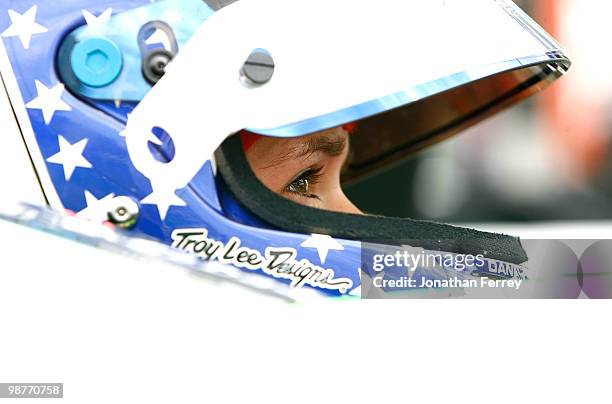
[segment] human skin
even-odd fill
[[[297,138],[276,138],[261,136],[249,145],[246,151],[246,156],[257,178],[272,191],[299,204],[331,211],[359,214],[363,214],[346,196],[341,188],[340,175],[349,153],[349,133],[344,129],[340,127]]]

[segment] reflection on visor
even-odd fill
[[[535,65],[516,69],[495,75],[454,88],[450,90],[427,97],[407,105],[360,121],[355,134],[350,138],[353,155],[345,173],[344,181],[353,180],[417,151],[445,139],[522,100],[540,91],[565,72],[568,67],[568,61],[563,61]],[[414,91],[435,91],[437,83],[430,83]]]

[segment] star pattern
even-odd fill
[[[112,136],[119,132],[116,125],[96,125],[96,121],[90,116],[91,108],[84,110],[78,107],[79,100],[67,94],[64,84],[58,82],[49,66],[56,62],[55,56],[50,54],[24,69],[15,69],[16,78],[30,116],[30,120],[40,151],[53,174],[51,178],[63,205],[70,210],[79,211],[76,216],[99,223],[107,221],[109,212],[117,202],[116,192],[122,193],[128,188],[131,195],[145,195],[149,187],[148,182],[136,182],[132,177],[135,168],[129,158],[123,158],[125,150],[102,147],[91,136]],[[30,60],[26,56],[56,41],[62,34],[53,21],[62,11],[46,12],[42,7],[28,5],[29,9],[22,13],[8,9],[9,20],[4,16],[9,26],[0,34],[1,38],[15,38],[10,40],[9,56],[17,61]],[[289,239],[280,234],[269,238],[270,245],[285,245],[307,253],[313,264],[316,260],[314,251],[307,249],[315,249],[322,265],[330,258],[326,267],[336,271],[336,277],[348,275],[337,272],[341,269],[337,262],[345,257],[337,252],[329,256],[330,251],[343,251],[347,254],[358,254],[358,248],[347,242],[344,246],[330,236],[314,234],[310,236]],[[177,228],[186,220],[179,208],[175,212],[170,208],[186,206],[185,200],[162,183],[151,182],[151,193],[140,201],[143,205],[155,205],[164,227]],[[50,5],[61,9],[64,5],[71,15],[81,12],[89,28],[104,27],[112,19],[113,9],[108,8],[102,12],[92,9],[97,15],[71,2]],[[72,133],[69,129],[87,125],[92,129],[84,139],[66,137],[60,133]],[[89,174],[106,172],[112,164],[113,171],[125,170],[126,176],[113,182],[102,176]],[[162,32],[157,32],[146,40],[150,43],[161,43],[168,49],[168,43]],[[118,109],[123,107],[128,119],[131,103],[122,102],[119,94],[114,97],[114,105]],[[142,224],[145,234],[159,225],[155,219]],[[161,145],[162,141],[151,133],[146,142]],[[129,92],[133,83],[121,83],[121,90]],[[361,288],[357,287],[350,291],[350,295],[359,295]],[[253,248],[265,248],[267,243],[263,243]],[[125,147],[124,143],[116,141],[118,147]],[[216,166],[212,157],[212,168],[216,173]],[[179,19],[181,15],[177,12],[174,16]],[[36,94],[31,90],[34,83]],[[17,62],[9,61],[14,67]],[[125,130],[118,135],[125,136]]]
[[[160,190],[156,191],[154,186],[154,189],[152,193],[140,201],[143,204],[156,205],[158,209],[160,216],[161,220],[164,221],[166,217],[170,207],[175,206],[186,206],[186,203],[180,198],[172,191],[162,191]]]
[[[89,220],[95,222],[100,223],[108,220],[109,204],[114,198],[116,196],[112,193],[111,193],[99,199],[97,198],[87,190],[85,190],[84,193],[86,201],[86,208],[77,213],[78,217]]]
[[[73,144],[69,143],[62,135],[58,135],[60,151],[47,159],[47,162],[55,164],[59,164],[63,166],[64,173],[66,181],[70,180],[74,171],[77,167],[86,168],[92,168],[91,163],[83,157],[83,152],[88,142],[88,139],[83,139]]]
[[[362,275],[361,273],[362,269],[358,267],[357,271],[359,278],[359,286],[358,286],[353,289],[348,293],[350,296],[361,297],[362,294],[361,289],[362,279]]]
[[[112,15],[112,8],[109,8],[104,11],[98,16],[96,16],[90,12],[86,10],[82,10],[82,13],[88,26],[94,28],[99,28],[105,25],[110,19]]]
[[[33,5],[29,10],[22,14],[20,14],[11,9],[7,10],[12,23],[2,34],[2,37],[19,37],[19,38],[24,49],[28,50],[31,43],[32,36],[36,34],[40,34],[48,32],[47,28],[35,22],[37,10],[37,6]]]
[[[51,88],[46,87],[44,84],[37,80],[35,82],[38,96],[26,104],[27,109],[37,109],[42,111],[45,124],[49,125],[53,117],[57,111],[71,111],[71,107],[65,102],[61,98],[64,92],[64,85],[60,83]]]
[[[328,254],[330,250],[342,251],[344,248],[341,243],[340,243],[328,235],[312,234],[309,238],[302,243],[301,246],[307,248],[313,248],[317,250],[321,263],[324,264],[327,258]]]

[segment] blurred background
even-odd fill
[[[574,62],[570,72],[542,93],[440,145],[421,153],[393,171],[352,186],[346,192],[366,212],[450,222],[515,222],[591,220],[612,219],[612,169],[610,140],[612,135],[612,56],[608,51],[607,39],[612,37],[612,25],[609,21],[612,11],[612,2],[605,0],[525,0],[516,2],[565,47]]]

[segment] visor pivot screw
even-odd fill
[[[152,85],[156,84],[163,76],[169,63],[172,61],[173,57],[172,53],[164,49],[159,49],[149,53],[146,57],[143,64],[143,74],[146,80]]]
[[[270,81],[274,73],[275,65],[274,61],[270,53],[263,49],[255,49],[249,56],[245,62],[241,70],[241,78],[253,86],[259,86],[265,84]]]
[[[132,229],[137,223],[140,211],[138,204],[129,197],[121,196],[113,199],[109,206],[108,218],[110,222],[124,229]]]
[[[107,86],[114,82],[120,74],[123,68],[123,59],[122,54],[118,46],[112,41],[103,37],[92,37],[76,44],[71,52],[70,59],[70,63],[73,73],[80,82],[87,86],[95,88],[99,88]]]

